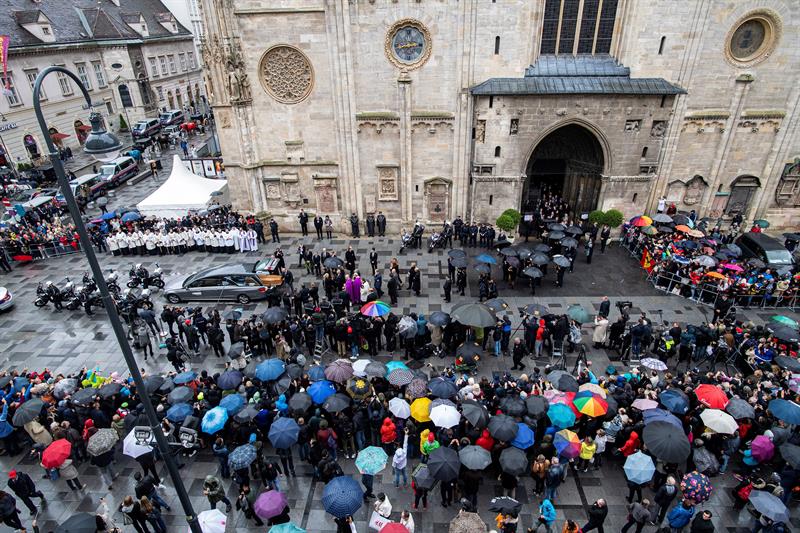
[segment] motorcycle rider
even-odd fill
[[[62,309],[62,296],[61,291],[50,281],[46,281],[46,291],[51,301],[53,302],[55,309],[60,310]]]

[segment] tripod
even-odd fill
[[[584,367],[588,367],[588,361],[586,353],[585,344],[581,343],[578,350],[578,355],[572,373],[577,374],[579,368],[582,362]]]

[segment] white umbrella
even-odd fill
[[[397,397],[390,399],[389,405],[389,409],[391,413],[395,416],[399,418],[406,419],[411,415],[410,406],[404,399]]]
[[[664,371],[668,369],[668,367],[665,363],[658,359],[654,358],[645,358],[640,361],[641,365],[647,368],[658,371]]]
[[[369,359],[360,359],[352,363],[353,375],[360,377],[367,377],[365,370],[367,365],[371,362]]]
[[[735,419],[729,414],[723,411],[716,409],[706,409],[701,413],[700,417],[705,426],[717,433],[726,434],[732,434],[738,430],[738,425]]]
[[[197,519],[203,533],[225,533],[226,527],[226,515],[216,509],[208,510],[202,512],[197,515]],[[187,529],[191,533],[191,528]]]
[[[417,325],[416,321],[412,318],[408,316],[404,316],[398,324],[398,333],[402,338],[412,337],[416,335],[417,329]]]
[[[148,445],[138,444],[135,435],[135,430],[131,430],[125,438],[123,442],[123,454],[132,457],[134,459],[145,454],[153,451],[152,447]],[[152,443],[152,436],[150,441]]]
[[[454,406],[444,404],[442,405],[438,405],[431,409],[430,418],[437,427],[450,428],[459,424],[461,415]]]

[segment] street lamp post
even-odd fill
[[[160,424],[128,341],[127,336],[117,312],[115,303],[110,294],[101,268],[84,224],[58,152],[49,135],[46,122],[41,108],[39,96],[42,82],[46,76],[54,72],[59,72],[70,77],[80,89],[90,109],[92,108],[91,97],[79,78],[72,71],[60,66],[51,66],[42,71],[35,80],[33,95],[34,108],[37,119],[48,149],[50,158],[62,193],[76,228],[82,246],[105,306],[114,333],[137,389],[142,392],[140,396],[152,432],[168,470],[192,533],[202,533],[201,529],[177,467],[173,459],[169,445],[161,429]],[[89,118],[92,128],[84,144],[84,152],[95,155],[118,152],[122,145],[118,138],[103,127],[100,114],[93,111]]]

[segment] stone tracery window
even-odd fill
[[[314,80],[313,68],[309,59],[298,49],[288,45],[277,45],[267,50],[262,57],[259,68],[262,85],[269,94],[281,103],[292,104],[299,103],[309,96],[313,88]]]
[[[610,51],[616,17],[618,0],[547,0],[545,4],[540,46],[540,54],[606,54]]]

